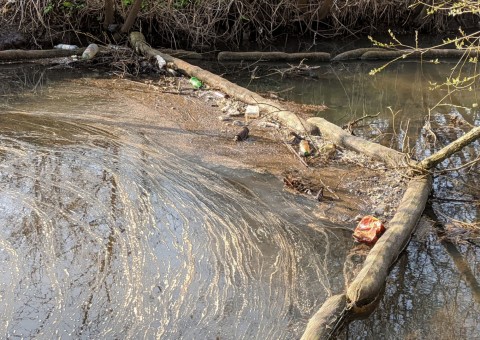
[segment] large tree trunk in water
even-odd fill
[[[140,10],[141,6],[143,0],[136,0],[132,6],[126,19],[121,29],[121,33],[126,33],[131,29]]]
[[[284,125],[300,133],[317,133],[318,129],[297,116],[295,113],[281,107],[277,102],[264,98],[258,94],[231,82],[217,75],[196,66],[190,64],[180,59],[175,58],[152,48],[146,43],[145,38],[141,32],[132,32],[130,35],[130,42],[135,51],[149,57],[161,56],[166,62],[172,64],[184,73],[192,77],[196,77],[213,87],[219,89],[225,93],[242,101],[248,104],[257,105],[263,114],[277,120]]]

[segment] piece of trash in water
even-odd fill
[[[260,110],[259,106],[255,105],[247,105],[245,109],[245,115],[246,119],[255,119],[260,117]]]
[[[311,151],[309,143],[307,140],[301,140],[299,143],[299,151],[301,156],[305,156],[305,157],[310,155]]]
[[[196,89],[197,89],[201,88],[203,84],[199,79],[195,77],[191,77],[189,81],[190,81],[191,85]]]
[[[157,62],[157,64],[159,68],[159,69],[163,69],[166,65],[167,64],[164,58],[159,55],[155,55],[155,58]]]
[[[243,127],[243,129],[234,137],[234,141],[242,141],[248,138],[249,131],[248,127]]]
[[[99,48],[97,44],[93,44],[93,43],[89,45],[88,46],[85,50],[82,55],[82,59],[89,60],[87,59],[92,59],[97,53],[99,50]]]
[[[63,44],[59,44],[53,47],[56,49],[73,50],[80,48],[76,45]]]
[[[385,230],[383,223],[378,219],[371,215],[367,215],[362,218],[355,229],[353,236],[356,241],[371,244],[376,242],[381,235]]]

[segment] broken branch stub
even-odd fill
[[[471,143],[480,138],[480,127],[475,127],[463,136],[452,142],[431,156],[426,158],[417,164],[417,167],[422,168],[420,169],[428,170],[434,167],[441,162],[453,154],[459,151],[464,147]]]

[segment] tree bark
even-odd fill
[[[480,127],[475,127],[463,136],[448,145],[431,156],[426,158],[416,165],[423,169],[428,170],[434,167],[441,162],[455,153],[462,149],[462,148],[480,138]]]
[[[126,20],[125,21],[121,28],[121,33],[126,33],[131,29],[140,10],[141,6],[143,0],[135,0],[135,1],[130,10]]]
[[[47,50],[10,50],[0,51],[0,60],[6,61],[9,60],[28,60],[32,59],[53,58],[66,57],[74,55],[78,55],[82,54],[85,48],[78,48],[80,49],[72,50],[55,49]]]

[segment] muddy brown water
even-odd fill
[[[2,102],[0,110],[0,299],[2,306],[0,333],[1,338],[162,339],[293,339],[300,337],[308,319],[330,295],[344,291],[347,259],[352,257],[353,244],[350,233],[338,225],[319,221],[312,217],[316,206],[312,201],[282,191],[282,185],[274,176],[203,161],[200,150],[175,148],[178,143],[190,143],[199,136],[180,128],[174,118],[158,118],[163,109],[175,104],[164,99],[161,106],[149,107],[140,93],[120,93],[91,87],[96,78],[123,87],[129,82],[93,73],[87,74],[27,66],[23,67],[2,67]],[[480,253],[479,248],[441,243],[430,229],[410,245],[393,269],[382,304],[369,319],[351,323],[345,332],[350,339],[371,339],[426,338],[436,333],[441,338],[476,338],[480,331]]]

